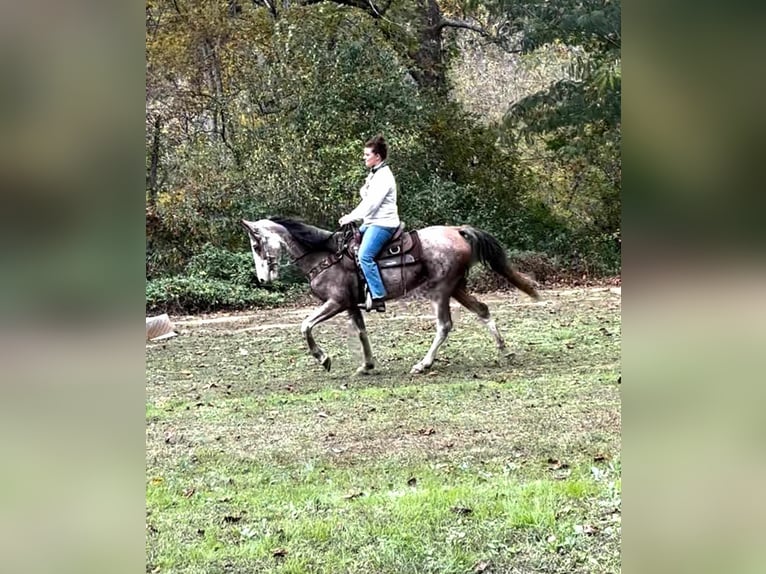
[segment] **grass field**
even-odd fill
[[[308,353],[300,333],[300,322],[309,310],[291,308],[225,316],[175,318],[180,337],[147,346],[146,430],[146,538],[147,572],[246,573],[606,573],[620,572],[621,506],[620,449],[620,293],[612,288],[542,291],[543,302],[536,304],[518,292],[481,295],[516,357],[509,363],[497,356],[490,335],[469,311],[453,307],[454,329],[429,374],[413,376],[408,371],[426,352],[435,333],[429,305],[420,301],[391,303],[388,313],[365,315],[379,372],[365,377],[352,376],[362,359],[357,340],[343,315],[315,328],[316,341],[333,357],[333,369],[326,373]]]

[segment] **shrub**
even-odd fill
[[[235,310],[256,307],[272,307],[284,303],[287,297],[285,293],[237,284],[218,279],[183,276],[156,279],[146,283],[146,312],[189,313],[228,309]]]
[[[220,279],[240,285],[252,285],[256,280],[253,258],[249,251],[236,252],[219,248],[207,243],[198,254],[193,255],[186,267],[186,275],[193,277],[216,279]]]

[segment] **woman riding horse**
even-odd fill
[[[472,227],[435,226],[417,230],[420,247],[420,258],[405,266],[383,268],[381,275],[384,284],[398,286],[395,292],[387,294],[391,299],[418,288],[432,303],[437,320],[437,331],[432,344],[423,359],[412,367],[411,373],[422,373],[432,366],[438,349],[453,327],[449,303],[451,298],[476,314],[489,330],[499,351],[506,356],[505,343],[489,313],[487,306],[468,293],[466,277],[471,266],[480,261],[537,301],[539,296],[533,283],[514,269],[508,262],[503,247],[490,234]],[[301,329],[311,353],[324,368],[330,370],[331,359],[316,343],[312,334],[314,326],[346,310],[359,335],[364,357],[363,364],[356,370],[359,375],[373,371],[374,362],[362,313],[358,307],[359,279],[355,265],[343,264],[350,258],[338,253],[338,238],[343,234],[327,231],[292,219],[272,218],[253,222],[242,220],[242,224],[247,231],[259,281],[268,282],[278,278],[278,259],[281,251],[285,249],[295,265],[308,276],[311,291],[324,303],[302,322]]]

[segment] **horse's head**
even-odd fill
[[[267,220],[262,220],[255,222],[247,221],[243,219],[241,224],[247,232],[249,238],[258,280],[263,283],[270,283],[278,278],[278,260],[282,246],[281,240],[278,235],[268,228],[272,223]]]

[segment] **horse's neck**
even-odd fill
[[[279,234],[282,244],[287,252],[290,256],[297,267],[306,273],[322,260],[327,257],[330,253],[321,251],[315,252],[310,252],[296,241],[283,227]]]

